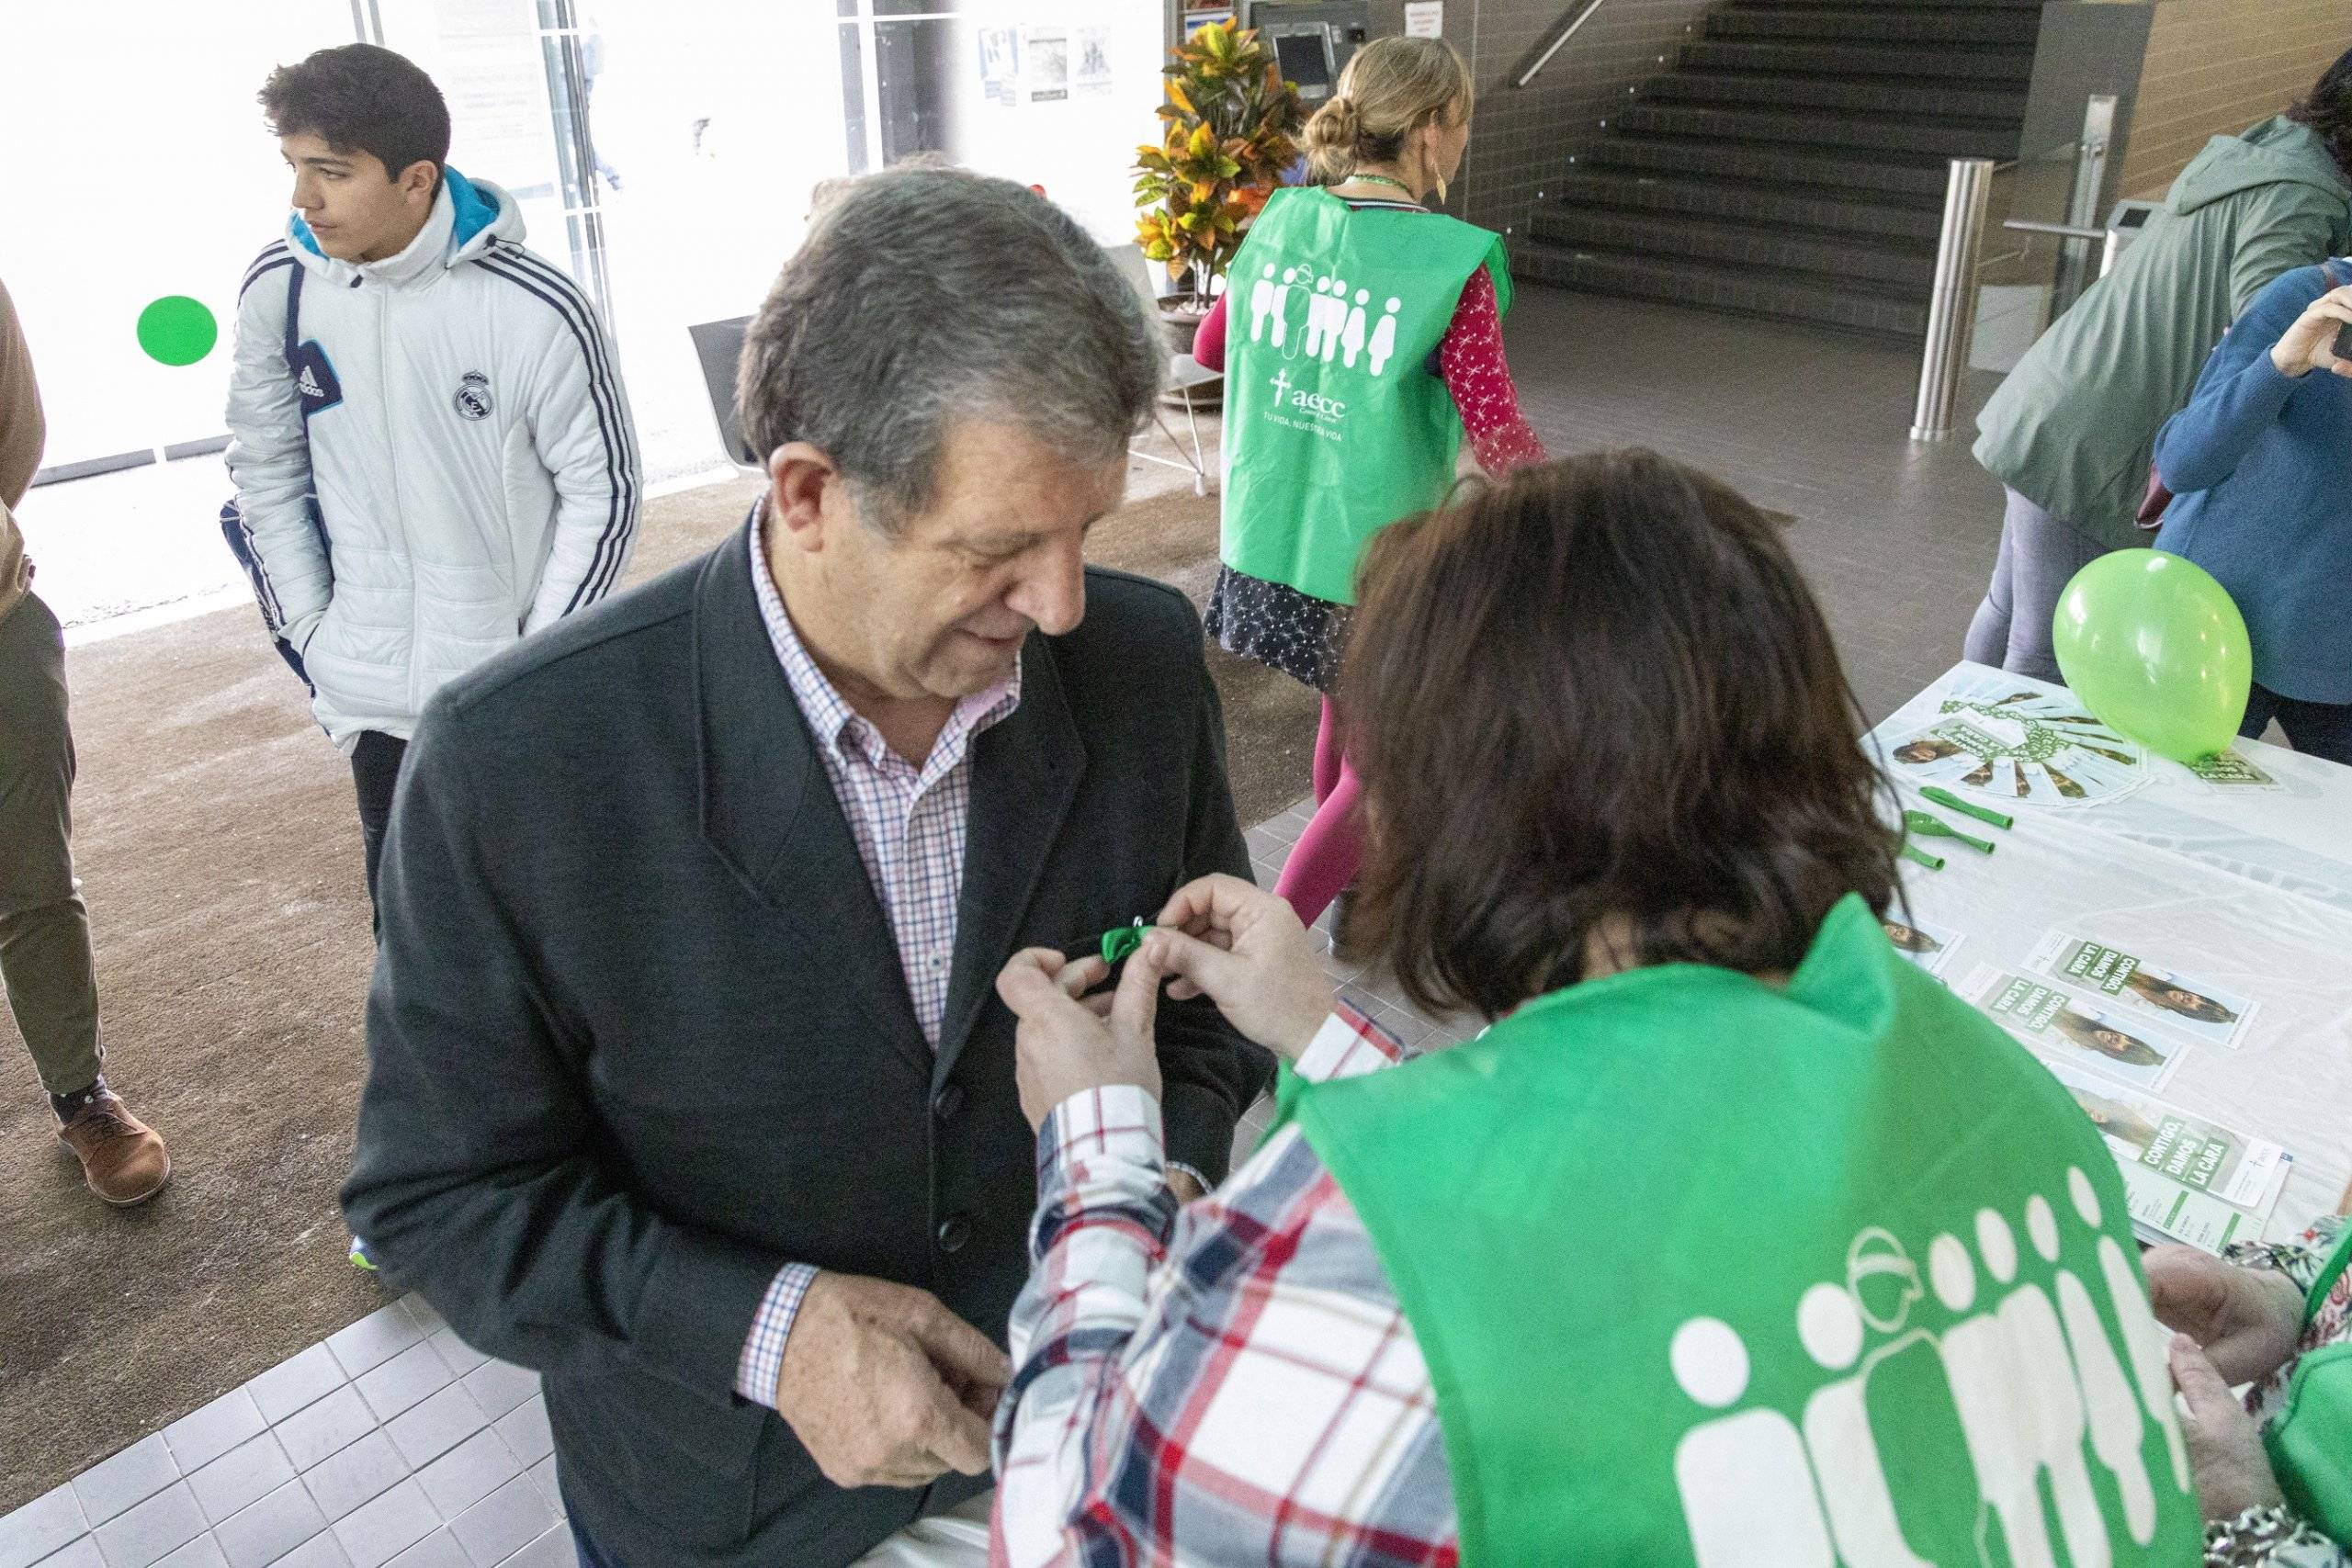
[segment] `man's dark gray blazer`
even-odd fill
[[[1002,1344],[1035,1201],[1035,1145],[1017,1103],[1012,1020],[992,990],[1002,963],[1023,945],[1073,948],[1155,908],[1187,878],[1250,872],[1226,777],[1223,722],[1190,604],[1164,585],[1091,571],[1082,626],[1025,645],[1021,705],[975,742],[967,854],[945,1018],[935,1056],[917,1026],[892,936],[758,613],[745,529],[708,557],[528,640],[436,695],[409,750],[383,863],[381,949],[368,1014],[370,1066],[345,1210],[387,1271],[421,1291],[470,1345],[542,1372],[567,1502],[600,1548],[624,1568],[690,1563],[829,1568],[987,1484],[953,1476],[927,1490],[833,1488],[778,1416],[734,1394],[739,1358],[763,1292],[786,1260],[922,1287]],[[1269,1061],[1199,1002],[1162,1006],[1159,1028],[1169,1155],[1220,1179],[1239,1113],[1269,1077]]]

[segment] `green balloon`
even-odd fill
[[[2185,762],[2213,755],[2231,743],[2244,716],[2252,681],[2251,644],[2243,616],[2221,583],[2185,558],[2143,547],[2105,554],[2077,573],[2062,593],[2053,620],[2054,652],[2067,684],[2096,717],[2162,755]]]
[[[169,366],[184,366],[198,362],[208,355],[218,341],[218,325],[212,311],[199,300],[185,296],[165,296],[153,300],[143,309],[138,319],[136,332],[141,348],[153,359]]]

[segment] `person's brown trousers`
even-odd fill
[[[87,1088],[98,1077],[101,1063],[97,998],[85,906],[75,889],[70,846],[70,793],[75,770],[60,624],[40,598],[29,592],[0,619],[0,972],[15,1018],[48,1092],[65,1096]]]

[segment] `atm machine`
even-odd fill
[[[1245,0],[1243,24],[1259,30],[1274,51],[1283,78],[1295,84],[1309,113],[1330,96],[1348,61],[1370,39],[1369,0]]]

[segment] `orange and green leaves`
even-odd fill
[[[1172,276],[1192,269],[1202,288],[1229,263],[1248,223],[1262,208],[1297,151],[1294,138],[1305,115],[1295,88],[1283,81],[1272,52],[1256,31],[1220,24],[1202,28],[1170,53],[1166,102],[1157,111],[1166,127],[1161,141],[1138,148],[1135,193],[1139,209],[1138,241],[1149,258],[1169,265]]]

